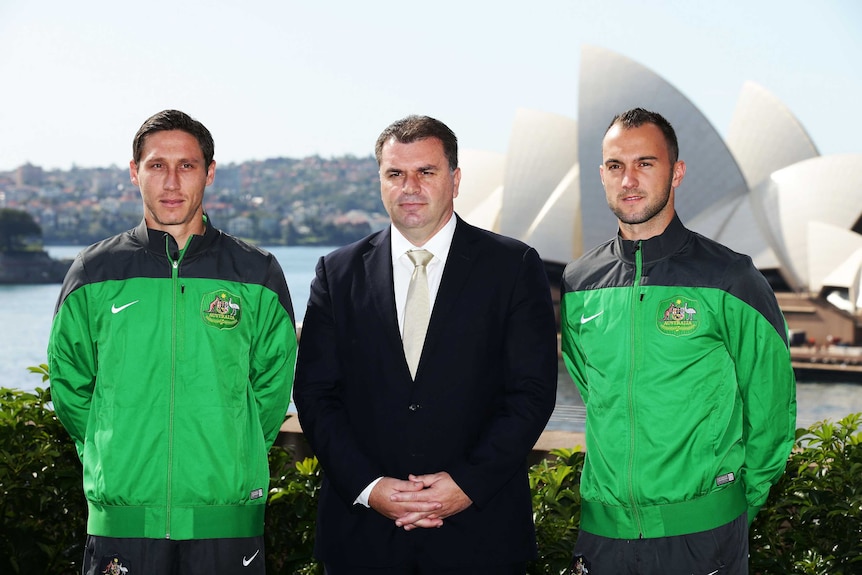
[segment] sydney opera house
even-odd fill
[[[601,163],[601,140],[611,118],[617,113],[637,106],[661,112],[675,127],[687,172],[682,186],[676,191],[676,208],[686,226],[751,257],[777,293],[796,344],[848,343],[862,346],[862,330],[857,325],[862,315],[862,154],[822,156],[792,112],[764,88],[752,82],[744,84],[724,140],[691,100],[649,69],[614,52],[595,47],[582,48],[577,119],[531,110],[517,111],[506,155],[466,149],[461,153],[462,183],[455,210],[469,222],[523,240],[536,248],[545,261],[553,281],[566,263],[616,233],[616,220],[607,207],[598,168]]]

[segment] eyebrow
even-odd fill
[[[428,165],[424,165],[414,169],[416,171],[421,172],[431,170],[440,170],[439,166],[430,164]],[[394,167],[394,166],[385,170],[385,173],[400,172],[404,172],[409,171],[409,169]]]
[[[166,163],[170,163],[170,160],[164,157],[158,156],[160,157],[154,157],[142,158],[142,162],[153,163],[151,162]],[[180,163],[197,164],[204,163],[204,159],[186,158],[181,158],[174,161]]]
[[[650,156],[641,156],[635,159],[635,162],[640,162],[646,160],[651,160],[655,161],[659,159],[657,156],[652,155]],[[625,162],[618,160],[614,158],[609,158],[603,162],[606,165],[612,163],[624,164]]]

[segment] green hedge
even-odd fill
[[[853,414],[835,423],[828,421],[797,431],[796,448],[789,458],[787,469],[751,528],[751,573],[756,574],[808,574],[851,575],[862,571],[862,414]],[[81,467],[72,443],[50,408],[50,390],[37,389],[34,394],[0,387],[0,515],[4,524],[0,533],[0,573],[48,573],[62,575],[79,573],[85,534],[86,505],[81,490]],[[322,574],[322,570],[312,557],[317,495],[322,473],[315,458],[295,462],[290,451],[277,446],[270,452],[271,486],[266,515],[267,572],[271,575]],[[579,448],[553,451],[550,458],[530,467],[530,480],[540,558],[529,565],[530,575],[558,574],[567,569],[580,518],[579,480],[585,454]],[[48,379],[44,367],[30,369]]]
[[[21,573],[80,573],[87,510],[81,487],[81,465],[72,442],[50,409],[46,405],[51,397],[40,389],[34,394],[0,388],[0,516],[3,520],[0,535],[0,574]]]
[[[766,504],[758,514],[752,526],[751,539],[751,573],[771,574],[792,573],[811,575],[845,575],[862,574],[862,413],[855,413],[835,422],[826,421],[805,429],[798,429],[796,446],[788,461],[786,471],[772,490]]]

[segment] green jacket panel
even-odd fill
[[[58,303],[49,344],[51,384],[56,413],[74,439],[84,466],[84,490],[91,507],[87,531],[93,535],[184,539],[261,535],[269,475],[267,452],[276,437],[288,406],[297,351],[292,307],[280,267],[271,255],[246,245],[208,226],[204,236],[193,236],[184,252],[177,250],[170,237],[142,226],[84,250],[70,270]]]
[[[676,219],[661,236],[636,244],[617,238],[569,265],[564,275],[561,306],[563,359],[587,407],[586,439],[587,451],[581,486],[583,501],[582,528],[595,534],[618,538],[659,537],[707,530],[728,522],[747,511],[752,519],[783,470],[795,433],[795,385],[786,338],[786,327],[769,286],[748,259],[689,231]]]

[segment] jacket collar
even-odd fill
[[[682,223],[675,212],[673,219],[662,233],[646,240],[626,240],[618,233],[614,243],[619,258],[628,263],[633,263],[637,246],[642,252],[642,262],[647,263],[657,261],[670,256],[677,252],[687,240],[691,233]]]
[[[146,227],[146,219],[142,219],[139,225],[132,230],[132,234],[141,245],[154,254],[167,257],[169,253],[172,259],[176,259],[180,251],[175,239],[167,232]],[[214,227],[208,215],[204,214],[203,218],[205,225],[205,230],[203,236],[197,235],[190,236],[187,249],[184,258],[188,258],[205,250],[214,242],[221,232]]]

